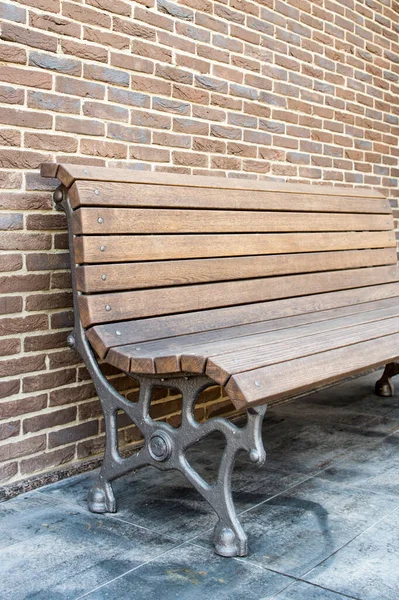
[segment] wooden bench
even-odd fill
[[[45,163],[42,167],[42,176],[55,177],[62,181],[53,198],[68,216],[76,326],[67,341],[80,352],[96,386],[105,417],[107,436],[105,456],[99,478],[89,496],[89,509],[97,513],[117,510],[110,482],[128,472],[148,464],[164,470],[178,468],[214,508],[219,518],[215,531],[215,551],[224,556],[247,555],[247,539],[236,516],[231,495],[231,474],[237,452],[244,448],[253,462],[261,465],[265,458],[260,431],[266,403],[310,390],[379,365],[390,363],[376,389],[381,395],[391,394],[390,376],[398,371],[393,361],[399,355],[399,287],[393,219],[389,202],[373,190],[289,184]],[[199,393],[213,383],[222,384],[236,408],[247,412],[247,424],[243,429],[220,417],[199,424],[194,418],[193,409]],[[215,484],[205,482],[186,460],[186,449],[216,430],[225,435],[226,445]],[[183,396],[182,423],[179,429],[149,417],[152,390],[158,386],[177,388]],[[144,434],[144,448],[126,459],[118,453],[116,415],[123,409]],[[137,403],[127,401],[109,383],[99,369],[98,358],[112,364],[140,382],[140,396]]]

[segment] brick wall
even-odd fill
[[[392,0],[180,0],[138,0],[11,0],[1,1],[0,84],[0,272],[0,336],[0,482],[13,483],[59,467],[79,464],[100,453],[104,442],[103,426],[93,386],[77,355],[64,344],[72,322],[70,280],[64,216],[52,210],[51,192],[58,183],[40,179],[37,168],[41,162],[55,160],[141,169],[172,170],[187,173],[377,187],[387,194],[396,206],[398,174],[399,4]],[[154,417],[167,417],[172,424],[178,422],[179,400],[172,392],[166,399],[160,394],[155,398]],[[199,418],[232,408],[217,389],[209,390],[198,410]],[[138,434],[128,422],[121,420],[121,444],[137,444]],[[130,382],[109,371],[119,389],[131,397],[136,393]]]

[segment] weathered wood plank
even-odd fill
[[[109,349],[106,361],[125,371],[166,374],[181,371],[200,373],[204,372],[206,359],[224,352],[233,352],[260,345],[270,341],[292,338],[298,338],[302,335],[339,328],[348,324],[362,323],[399,314],[397,298],[328,310],[271,320],[193,334],[186,335],[148,342],[119,346]]]
[[[392,283],[346,290],[273,301],[263,302],[255,304],[214,309],[204,311],[134,320],[125,320],[120,323],[110,323],[95,326],[86,331],[86,336],[100,358],[104,358],[111,347],[134,344],[171,337],[227,328],[274,319],[280,319],[343,307],[359,306],[382,300],[396,299],[399,294],[399,283]]]
[[[362,189],[355,190],[355,195],[348,193],[343,194],[323,195],[324,187],[312,186],[305,192],[295,191],[295,195],[283,185],[277,190],[252,190],[229,189],[227,194],[225,189],[215,187],[211,188],[189,187],[184,178],[181,186],[149,184],[76,181],[69,190],[69,198],[73,209],[80,206],[121,207],[139,207],[244,210],[252,210],[261,211],[266,210],[310,212],[371,213],[392,213],[388,199],[381,197],[367,197]]]
[[[40,173],[42,177],[49,178],[56,178],[57,176],[58,167],[59,167],[58,163],[53,163],[47,162],[49,163],[42,163],[40,166]]]
[[[335,329],[333,321],[326,322],[331,326],[331,330],[326,326],[322,332],[317,331],[317,326],[308,327],[308,334],[299,333],[298,344],[291,332],[279,339],[275,336],[263,345],[256,345],[252,348],[248,347],[236,351],[234,356],[230,354],[213,356],[208,359],[206,366],[206,374],[220,384],[225,386],[230,376],[247,371],[255,370],[274,364],[291,360],[326,351],[390,334],[399,332],[399,320],[398,316],[390,318],[383,317],[373,319],[373,313],[366,313],[369,317],[364,324],[352,316],[347,318],[345,323]]]
[[[80,208],[73,213],[73,228],[76,235],[84,234],[109,235],[135,234],[216,233],[310,232],[349,231],[381,231],[393,229],[393,215],[336,214],[332,213],[272,212],[213,210],[146,209],[104,208]]]
[[[69,187],[76,180],[134,183],[140,183],[207,188],[278,191],[282,190],[294,193],[311,193],[319,195],[366,197],[380,198],[381,194],[375,190],[359,188],[355,189],[351,188],[318,185],[313,186],[305,184],[276,183],[265,180],[254,180],[192,175],[187,175],[183,177],[179,174],[144,171],[134,171],[129,169],[109,168],[82,165],[66,164],[60,164],[58,169],[57,176],[64,185]]]
[[[140,289],[148,287],[161,287],[199,283],[245,279],[289,274],[304,273],[384,265],[390,264],[395,265],[397,261],[395,248],[386,249],[343,251],[335,252],[281,255],[276,255],[194,260],[159,261],[138,263],[127,263],[78,266],[76,270],[77,290],[88,293],[123,290],[130,289]]]
[[[75,259],[78,264],[182,259],[197,258],[211,258],[227,256],[246,256],[250,255],[295,253],[395,247],[396,243],[394,231],[384,232],[338,232],[327,235],[323,233],[257,234],[218,234],[130,236],[84,236],[75,238]]]
[[[219,307],[253,303],[295,296],[306,295],[396,281],[398,276],[396,266],[385,266],[365,269],[353,269],[346,271],[338,271],[257,279],[179,287],[174,287],[128,292],[117,292],[112,294],[80,295],[78,301],[83,326],[87,327],[93,324],[183,312],[202,310]]]
[[[396,333],[345,347],[274,365],[261,369],[242,373],[231,377],[226,387],[226,391],[235,406],[239,410],[262,403],[266,400],[270,401],[279,398],[288,397],[294,393],[298,394],[341,379],[346,375],[360,373],[364,370],[390,362],[398,356],[399,340],[399,334]]]

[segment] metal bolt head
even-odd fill
[[[256,381],[254,382],[256,387],[260,387],[261,385],[259,381],[258,380],[254,380]]]
[[[102,224],[104,221],[102,217],[98,217],[97,222],[98,220],[98,223]]]
[[[103,274],[101,277],[101,278],[104,282],[107,278],[106,274]]]
[[[95,189],[94,192],[94,194],[98,196],[100,193],[98,189]]]
[[[69,333],[67,337],[67,341],[66,339],[68,346],[70,346],[72,348],[74,347],[76,343],[75,339],[75,335],[74,337],[73,333]]]
[[[105,251],[105,246],[101,245],[100,247],[100,251],[103,252]]]
[[[136,347],[135,350],[137,351],[141,350],[141,347]]]
[[[111,311],[111,306],[107,304],[105,307],[105,309],[107,312]]]
[[[83,173],[87,174],[88,172],[88,170],[84,168],[83,171]]]
[[[148,444],[148,450],[151,457],[158,462],[166,461],[170,456],[172,452],[173,445],[172,440],[168,434],[162,430],[158,430],[153,433],[150,438]]]
[[[58,189],[56,189],[53,194],[53,199],[55,203],[59,203],[62,202],[63,198],[63,195],[62,190]]]
[[[117,336],[120,336],[121,335],[121,331],[120,330],[116,330],[116,332],[115,332]]]

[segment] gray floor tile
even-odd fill
[[[398,509],[355,539],[338,553],[330,558],[314,569],[306,576],[307,580],[344,594],[351,595],[362,600],[397,600],[399,596],[399,509]]]
[[[397,499],[375,495],[362,490],[355,489],[351,490],[322,480],[312,479],[243,514],[240,519],[244,529],[249,537],[249,561],[292,576],[299,577],[315,566],[383,516],[394,510],[397,505]],[[209,545],[209,536],[200,536],[198,543]]]
[[[363,448],[356,450],[344,461],[335,463],[334,465],[321,473],[318,477],[343,485],[350,488],[359,488],[371,491],[378,494],[387,495],[391,495],[397,497],[399,503],[399,434],[395,434],[386,438],[379,444],[372,448],[366,450]]]
[[[71,600],[94,588],[172,548],[176,542],[135,526],[72,509],[68,510],[36,495],[7,502],[0,512],[1,519],[0,538],[2,542],[0,569],[1,592],[0,597],[5,600],[25,600],[29,599],[52,600]]]
[[[138,599],[155,600],[170,600],[174,599],[189,600],[230,600],[234,599],[259,600],[267,600],[289,585],[290,579],[284,576],[235,559],[227,560],[216,556],[208,550],[187,544],[184,544],[121,578],[85,596],[86,600],[134,600]]]

